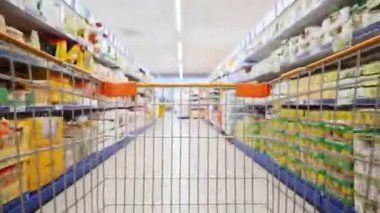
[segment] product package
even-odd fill
[[[361,133],[355,134],[354,139],[354,155],[356,160],[355,163],[355,207],[360,213],[366,208],[366,212],[370,212],[377,213],[378,208],[376,204],[380,197],[380,137],[379,133],[373,133],[369,132],[367,133]]]
[[[0,191],[1,203],[6,203],[16,198],[21,194],[27,191],[27,175],[25,163],[19,163],[21,164],[16,164],[3,169],[0,169],[0,186],[1,190]],[[20,177],[21,179],[21,186],[20,183]],[[22,191],[19,190],[22,189]]]

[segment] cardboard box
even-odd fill
[[[8,202],[18,197],[27,190],[26,171],[26,166],[23,162],[21,164],[8,167],[1,170],[0,171],[0,204],[3,204]],[[20,187],[23,190],[21,191],[20,192]],[[21,184],[20,182],[20,176],[21,177]]]
[[[368,191],[368,200],[375,201],[377,201],[377,198],[380,197],[380,193],[379,180],[375,180],[364,176],[356,176],[355,179],[354,188],[355,186],[355,192],[360,195],[365,197],[367,193],[367,189]]]
[[[61,149],[50,150],[43,152],[37,154],[31,157],[29,161],[28,168],[28,187],[29,191],[33,191],[45,185],[62,175],[64,170],[64,155],[63,148],[59,148]]]
[[[15,123],[12,121],[8,121],[8,128],[10,128],[11,134],[0,134],[0,158],[7,157],[16,157],[10,160],[1,162],[0,165],[0,169],[10,166],[17,163],[18,159],[16,158],[17,152],[17,145],[19,145],[19,150],[21,154],[29,149],[29,144],[28,142],[30,134],[31,128],[30,122],[26,120],[22,120],[17,122],[18,130],[14,132],[15,128]],[[28,156],[20,158],[21,161],[28,159]],[[6,127],[2,126],[3,131]]]
[[[61,117],[36,117],[33,121],[32,117],[30,120],[32,127],[32,131],[31,131],[29,143],[30,149],[33,149],[47,147],[54,145],[61,144],[63,139],[63,118]]]
[[[64,143],[68,144],[73,143],[65,147],[65,167],[68,168],[72,166],[79,161],[82,160],[91,154],[91,153],[96,150],[97,143],[96,145],[98,135],[97,134],[96,126],[91,122],[87,122],[80,124],[66,124],[64,130],[64,137],[65,135]]]

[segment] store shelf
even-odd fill
[[[0,47],[0,58],[6,59],[8,62],[15,62],[29,65],[41,68],[45,68],[54,71],[80,78],[86,77],[95,81],[104,81],[104,79],[100,79],[96,77],[91,75],[91,73],[83,69],[72,64],[69,64],[63,61],[59,60],[52,56],[46,53],[31,47],[26,44],[22,43],[18,41],[13,41],[14,39],[5,34],[0,32],[0,37],[6,41],[11,40],[12,47],[7,42],[0,40],[0,45],[4,45],[4,47]],[[139,76],[137,72],[126,71],[125,74],[130,80],[135,81],[147,82],[148,78],[144,78],[143,76]],[[23,49],[24,45],[25,46],[29,47],[25,50]]]
[[[304,67],[311,63],[321,60],[325,58],[334,54],[334,52],[331,44],[323,47],[318,51],[312,53],[308,52],[296,58],[294,62],[288,63],[284,63],[280,65],[280,70],[277,72],[273,72],[269,71],[260,75],[256,76],[252,78],[240,79],[235,79],[236,82],[244,82],[257,81],[261,82],[270,81],[277,78],[283,74],[295,69]],[[380,35],[380,21],[375,23],[368,26],[353,32],[353,37],[351,43],[355,45]]]
[[[337,106],[340,107],[350,106],[361,107],[375,107],[377,103],[375,99],[371,99],[362,98],[358,99],[342,99],[344,100],[328,99],[315,100],[301,101],[297,102],[295,101],[291,101],[283,103],[283,106],[290,106],[297,107],[295,106],[304,107],[309,107],[307,106],[316,107],[320,106],[333,107]]]
[[[320,23],[330,14],[332,9],[347,3],[345,0],[323,0],[318,4],[316,4],[312,9],[311,7],[309,12],[300,17],[290,25],[276,35],[271,39],[264,44],[258,47],[253,49],[251,54],[248,55],[246,61],[251,62],[257,62],[267,57],[274,51],[280,47],[282,43],[282,40],[287,39],[294,36],[302,33],[306,27],[315,25]]]
[[[8,60],[12,60],[16,62],[25,63],[27,63],[33,66],[40,67],[44,67],[48,68],[48,65],[46,61],[45,62],[41,59],[36,57],[34,57],[25,53],[19,52],[14,51],[3,48],[0,48],[0,58],[7,58]]]
[[[293,61],[295,62],[286,63],[282,63],[280,66],[280,70],[276,72],[271,71],[273,70],[268,70],[268,71],[260,75],[256,76],[250,78],[250,77],[243,79],[235,78],[234,77],[232,81],[237,82],[247,82],[254,81],[263,82],[272,80],[278,77],[287,72],[297,68],[302,67],[306,65],[324,58],[334,53],[331,45],[325,45],[327,46],[323,47],[318,51],[312,53],[310,52],[304,54],[298,57]],[[255,73],[255,70],[251,71]],[[235,75],[237,75],[236,72]]]
[[[268,155],[260,152],[252,148],[248,145],[236,138],[230,138],[230,142],[236,146],[240,150],[265,169],[278,179],[290,189],[294,189],[297,194],[301,197],[305,198],[305,200],[316,207],[319,211],[324,212],[340,212],[355,213],[356,211],[352,208],[347,207],[340,201],[330,196],[323,192],[315,186],[302,178],[296,175],[287,169],[280,166]],[[212,125],[221,135],[226,135],[224,130],[216,126]],[[210,124],[212,122],[206,121]]]
[[[127,72],[126,71],[125,76],[129,78],[129,80],[134,81],[143,82],[147,82],[146,80],[137,74],[137,72],[135,73],[131,72]]]
[[[376,22],[364,28],[358,30],[353,33],[353,44],[357,44],[364,41],[376,36],[380,35],[380,22]]]
[[[353,107],[351,106],[360,107],[376,107],[377,103],[376,99],[366,98],[360,98],[358,99],[345,99],[341,100],[331,99],[309,100],[301,101],[290,101],[282,102],[282,106],[285,107],[293,107],[293,108],[297,107],[301,108],[312,107],[330,107],[328,108],[336,107],[340,108],[347,107]],[[266,101],[247,103],[250,106],[266,107],[266,106],[270,107],[273,105],[273,101],[268,100]]]
[[[277,29],[282,25],[278,25],[277,20],[285,16],[289,16],[287,13],[292,10],[296,10],[295,7],[299,6],[296,1],[294,1],[280,11],[275,10],[276,18],[268,23],[268,20],[262,20],[267,24],[257,33],[257,31],[250,33],[249,37],[242,42],[244,46],[240,47],[223,62],[216,71],[212,73],[210,77],[212,81],[223,78],[221,75],[226,71],[237,70],[245,63],[257,63],[268,57],[281,46],[283,41],[290,38],[303,33],[306,27],[311,26],[320,25],[322,21],[338,8],[346,5],[350,5],[350,3],[344,0],[321,0],[315,2],[303,11],[298,12],[298,17],[290,23],[280,23],[283,25],[282,29]],[[228,66],[229,61],[235,61],[236,65],[228,70],[219,70],[223,67]],[[269,35],[269,31],[278,31],[273,35]],[[263,24],[260,21],[260,26]]]
[[[82,78],[87,77],[88,80],[101,81],[101,80],[93,76],[89,73],[81,72],[78,71],[73,67],[69,65],[67,66],[55,63],[55,62],[47,60],[46,59],[29,54],[21,50],[10,49],[2,47],[0,47],[0,59],[5,59],[8,63],[11,61],[16,62],[22,64],[27,64],[36,67],[50,69],[48,70],[59,72],[75,77]],[[146,80],[140,76],[136,75],[136,74],[131,72],[127,72],[126,75],[128,77],[133,81],[146,82]],[[0,40],[0,45],[2,42]]]
[[[128,136],[122,140],[98,152],[92,154],[85,159],[79,162],[74,166],[70,168],[60,177],[40,189],[40,192],[36,191],[35,192],[25,193],[23,196],[23,200],[25,211],[25,213],[31,213],[36,211],[39,207],[39,194],[41,195],[42,203],[45,204],[49,202],[50,200],[70,186],[92,170],[126,146],[133,141],[134,137]],[[10,213],[16,213],[21,212],[21,199],[17,198],[3,206],[3,211]],[[155,123],[154,121],[149,124],[130,133],[130,135],[139,135],[141,134],[153,126]]]
[[[54,61],[49,58],[40,57],[33,54],[33,55],[21,49],[16,49],[13,45],[11,50],[11,48],[0,47],[0,59],[5,59],[7,63],[14,62],[22,64],[34,66],[40,68],[44,68],[48,69],[52,71],[61,72],[64,74],[80,78],[89,80],[100,81],[100,79],[90,75],[91,74],[82,69],[74,65],[68,64],[53,57],[54,56],[48,56],[54,58]],[[42,54],[46,54],[40,51],[38,52]],[[6,42],[0,41],[0,44]]]
[[[355,213],[356,211],[352,208],[347,207],[340,201],[326,194],[320,190],[315,186],[302,178],[294,174],[287,169],[280,166],[268,155],[255,150],[250,147],[250,146],[235,138],[230,141],[236,146],[236,147],[247,155],[269,172],[277,178],[290,189],[295,189],[296,193],[301,197],[304,197],[306,201],[314,205],[319,211],[324,212],[340,212]]]
[[[50,105],[48,106],[20,106],[16,107],[6,106],[0,106],[0,114],[19,113],[41,113],[54,112],[58,112],[83,111],[106,111],[120,109],[127,109],[130,107],[97,107],[89,105]]]
[[[324,58],[334,53],[332,48],[331,44],[330,44],[323,47],[322,47],[317,51],[312,53],[310,52],[304,54],[298,57],[297,58],[294,62],[290,63],[284,63],[280,65],[280,74],[282,74],[294,69],[305,66],[306,65]]]
[[[35,14],[27,9],[25,11],[8,1],[1,1],[0,13],[5,17],[7,24],[25,32],[29,32],[32,30],[36,30],[42,35],[53,36],[57,38],[62,38],[72,42],[73,43],[77,43],[86,48],[93,53],[95,60],[105,66],[114,69],[119,67],[116,63],[112,61],[107,59],[103,56],[93,52],[87,43],[68,34],[63,29],[59,29],[46,23],[44,19],[37,14]]]

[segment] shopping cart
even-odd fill
[[[380,78],[378,63],[370,63],[379,47],[357,50],[357,48],[283,75],[269,83],[259,84],[254,83],[240,84],[219,83],[211,84],[164,84],[128,83],[118,85],[116,92],[127,92],[129,96],[115,97],[101,97],[95,88],[100,87],[110,96],[113,85],[100,85],[99,81],[77,72],[51,68],[47,70],[25,62],[15,61],[13,55],[0,58],[1,66],[10,72],[0,73],[0,80],[13,92],[28,87],[41,101],[49,104],[18,107],[15,97],[9,107],[0,108],[3,119],[0,123],[1,144],[0,161],[1,169],[0,212],[174,212],[342,212],[379,212],[379,132]],[[184,107],[204,112],[202,118],[177,119]],[[157,97],[165,97],[165,106],[174,110],[163,113],[158,110],[162,104]],[[45,76],[55,81],[39,81],[34,77]],[[184,94],[192,94],[196,89],[198,97]]]

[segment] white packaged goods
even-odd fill
[[[0,17],[0,32],[5,33],[6,31],[6,23],[4,18],[1,14]]]
[[[371,155],[371,152],[373,152],[375,160],[380,161],[380,135],[372,134],[356,134],[354,138],[354,152],[356,156],[366,159],[368,162]]]
[[[364,27],[374,23],[380,20],[380,10],[374,10],[372,11],[365,11],[362,16],[363,25],[362,26]]]
[[[375,7],[379,6],[380,2],[380,0],[367,0],[367,1],[366,5],[368,9],[371,9]]]
[[[363,212],[365,208],[367,212],[376,212],[376,202],[380,200],[380,143],[380,135],[373,133],[366,133],[362,134],[355,134],[354,137],[355,176],[354,188],[356,192],[355,197],[355,207],[358,212]]]
[[[96,151],[96,146],[101,139],[93,137],[96,133],[97,129],[96,122],[84,121],[80,122],[69,122],[65,124],[64,131],[64,143],[66,143],[65,150],[65,155],[66,169],[72,166],[76,163],[82,160],[88,156],[93,152]],[[70,144],[71,141],[77,141],[81,143]]]
[[[62,18],[63,16],[62,14],[64,10],[63,9],[63,5],[61,1],[62,0],[42,0],[41,7],[41,9],[43,17],[45,17],[48,24],[55,27],[62,29],[63,27],[63,22]]]

